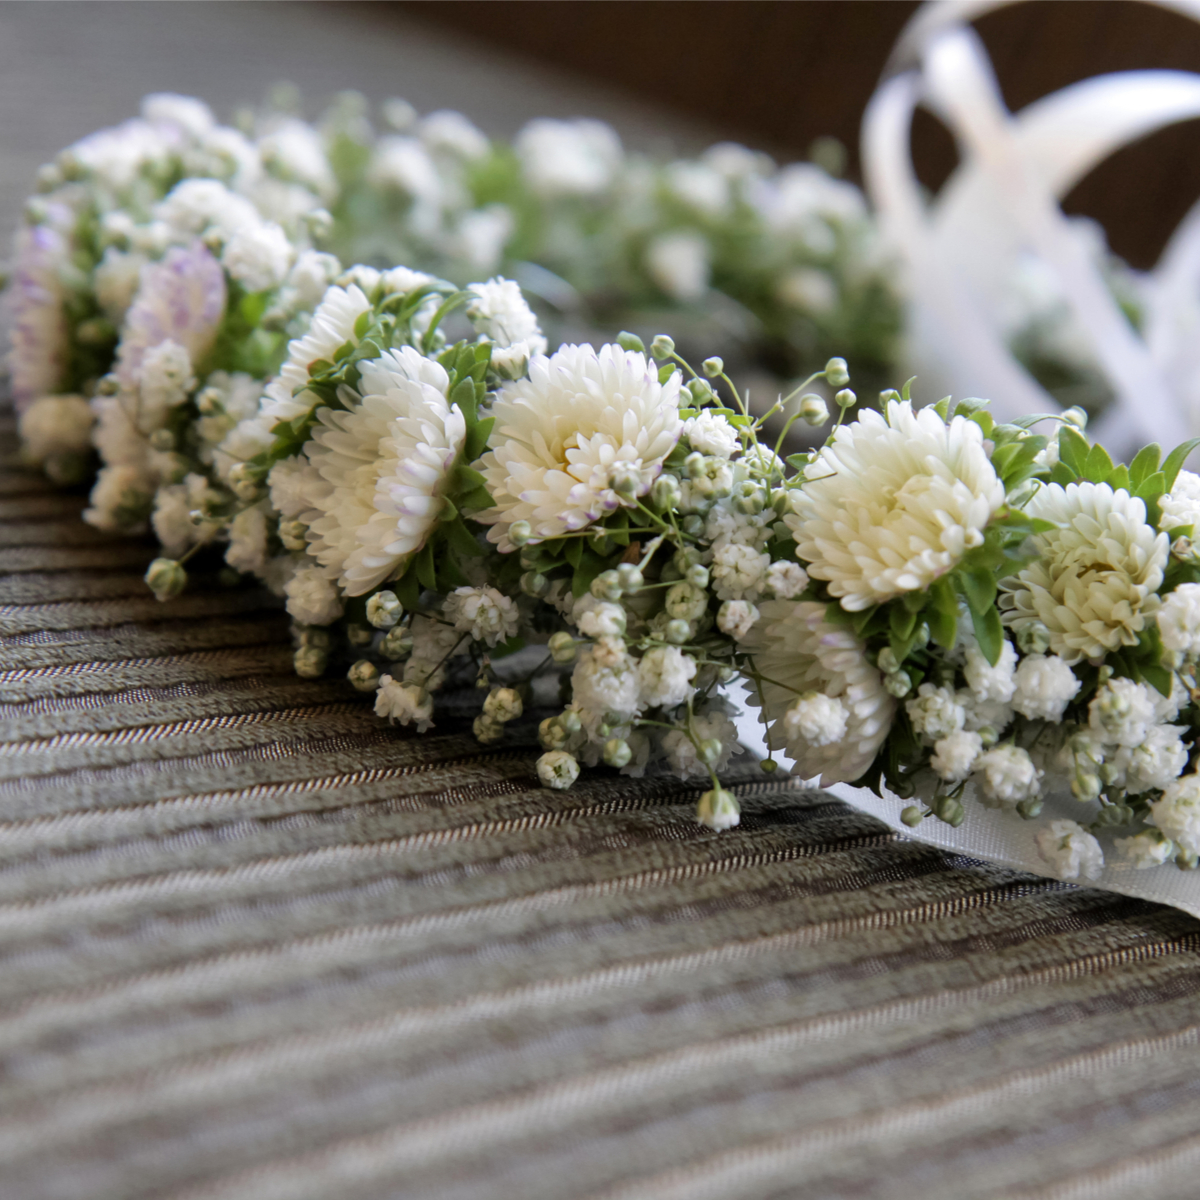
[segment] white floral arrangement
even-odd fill
[[[478,687],[477,739],[494,744],[536,713],[540,778],[548,787],[569,788],[585,765],[707,781],[697,818],[718,830],[738,823],[738,803],[719,775],[739,749],[736,704],[743,692],[766,733],[765,772],[783,756],[800,779],[865,787],[910,801],[901,820],[961,825],[975,804],[1038,821],[1048,798],[1070,797],[1078,820],[1052,819],[1036,838],[1047,867],[1064,878],[1094,878],[1109,853],[1138,868],[1200,861],[1200,776],[1195,769],[1200,618],[1200,477],[1181,469],[1195,441],[1164,455],[1150,445],[1124,466],[1085,438],[1082,411],[998,424],[981,400],[916,407],[907,385],[860,406],[839,356],[758,415],[715,355],[693,368],[667,335],[551,347],[520,285],[500,275],[462,287],[410,266],[348,268],[308,243],[322,225],[318,171],[289,224],[240,176],[162,179],[217,134],[177,97],[150,108],[136,135],[168,156],[144,178],[132,171],[146,220],[130,229],[101,209],[118,155],[61,187],[88,229],[122,226],[122,255],[140,256],[108,364],[87,397],[48,391],[22,412],[26,452],[67,476],[90,438],[103,461],[86,518],[104,530],[154,530],[163,548],[146,581],[162,600],[188,587],[188,563],[223,552],[227,572],[254,575],[282,598],[294,624],[296,672],[310,678],[343,668],[381,717],[423,731]],[[96,314],[57,295],[37,310],[21,277],[17,357],[29,368],[46,335],[75,362]],[[837,416],[821,447],[782,456],[789,423],[823,427]],[[769,440],[764,423],[786,409],[788,423]]]

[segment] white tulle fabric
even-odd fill
[[[985,50],[968,22],[1013,0],[947,0],[920,8],[897,43],[886,75],[864,115],[862,144],[865,178],[886,238],[907,276],[909,357],[925,393],[986,396],[1000,418],[1058,410],[1058,405],[1010,353],[1002,329],[1005,286],[1018,255],[1034,256],[1052,274],[1117,398],[1091,432],[1117,455],[1152,440],[1170,447],[1200,430],[1200,203],[1184,218],[1143,287],[1147,310],[1141,336],[1129,325],[1091,257],[1059,207],[1059,201],[1080,179],[1115,150],[1163,126],[1200,116],[1200,74],[1157,70],[1114,73],[1073,84],[1012,114],[1005,107]],[[957,140],[961,163],[933,202],[924,201],[910,159],[911,114],[920,103],[944,120]],[[1161,0],[1166,7],[1200,20],[1200,0]]]

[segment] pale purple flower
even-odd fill
[[[21,228],[16,237],[16,259],[11,290],[12,320],[11,349],[8,359],[12,390],[18,412],[23,411],[40,396],[60,391],[65,387],[69,345],[69,331],[65,317],[60,269],[69,256],[69,242],[63,231],[70,219],[69,209],[55,204],[49,222]]]

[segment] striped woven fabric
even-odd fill
[[[286,623],[269,598],[249,590],[215,591],[156,605],[139,582],[149,548],[96,535],[79,521],[81,498],[56,494],[9,462],[0,478],[0,1193],[5,1199],[374,1200],[385,1197],[833,1198],[1194,1197],[1200,1151],[1200,924],[1169,909],[949,856],[899,837],[836,801],[743,768],[730,773],[746,814],[739,829],[716,836],[693,823],[694,787],[594,773],[564,796],[537,787],[533,748],[483,749],[461,725],[418,738],[383,726],[341,681],[305,682],[291,675]]]

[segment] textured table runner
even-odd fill
[[[565,795],[537,787],[533,749],[485,749],[461,726],[418,736],[384,727],[342,681],[302,682],[291,674],[286,622],[267,596],[248,589],[189,595],[160,607],[139,582],[150,548],[100,536],[78,521],[83,499],[56,493],[9,463],[0,476],[0,1186],[4,1199],[366,1200],[387,1197],[721,1197],[1194,1197],[1200,1151],[1200,922],[1146,902],[1023,875],[909,842],[837,801],[742,768],[730,775],[744,807],[741,828],[717,835],[693,823],[694,786],[592,773]],[[7,420],[0,441],[10,455],[15,433]]]

